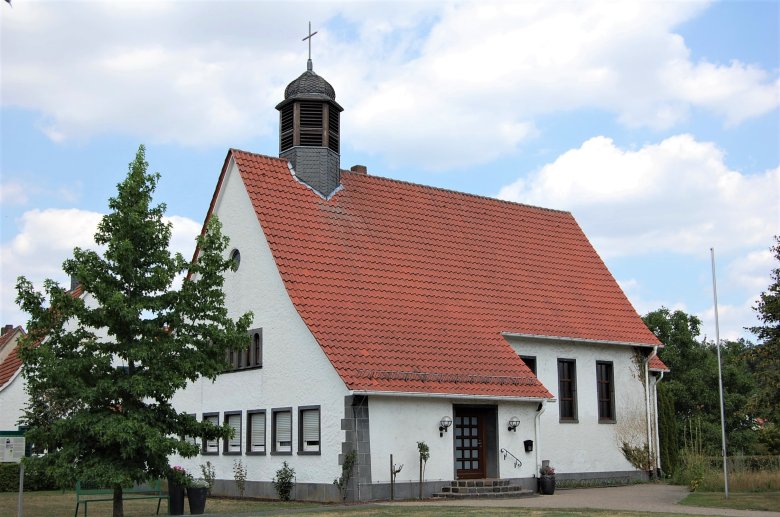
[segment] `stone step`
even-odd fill
[[[513,492],[521,491],[521,487],[517,486],[476,486],[470,487],[450,486],[442,487],[442,493],[460,493],[464,494],[473,493],[490,493]]]
[[[510,485],[510,480],[506,479],[476,479],[474,480],[461,480],[451,481],[451,487],[501,487]]]
[[[519,489],[519,486],[517,490],[498,492],[490,492],[468,493],[459,492],[457,493],[445,492],[433,494],[433,498],[450,499],[461,499],[484,498],[513,498],[536,497],[536,493],[532,491]]]

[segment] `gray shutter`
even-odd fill
[[[239,413],[238,415],[229,415],[227,423],[234,431],[234,436],[229,439],[228,446],[228,452],[241,452],[241,416]]]
[[[306,410],[302,411],[302,423],[304,448],[308,445],[316,447],[316,444],[309,442],[319,442],[320,420],[320,412],[317,408],[313,410]]]
[[[206,452],[219,452],[218,442],[217,440],[209,440],[206,444]],[[215,425],[219,425],[218,416],[214,415],[206,418],[206,420],[210,422]]]
[[[251,415],[251,420],[250,424],[251,428],[250,443],[250,452],[265,452],[265,413],[256,413]]]
[[[277,450],[282,451],[286,451],[291,450],[292,434],[292,423],[291,412],[281,412],[276,414],[276,440]],[[283,442],[288,442],[283,445],[280,444]]]

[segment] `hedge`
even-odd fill
[[[55,482],[43,471],[40,469],[25,467],[24,491],[30,491],[51,490],[59,488]],[[17,492],[19,484],[19,464],[13,463],[0,463],[0,492]]]

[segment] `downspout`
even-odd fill
[[[649,362],[657,353],[657,346],[654,346],[651,353],[646,358],[644,362],[645,397],[646,411],[647,437],[646,435],[648,449],[649,453],[653,453],[652,442],[652,434],[650,420],[650,408],[649,385]]]
[[[655,449],[656,469],[656,473],[659,474],[662,467],[660,457],[659,423],[658,406],[658,385],[663,378],[665,372],[661,371],[660,375],[654,383],[654,406],[655,428]]]
[[[540,417],[544,412],[546,408],[546,400],[543,400],[539,405],[535,418],[535,443],[536,441],[535,454],[536,470],[534,476],[537,479],[540,471],[541,465],[539,458],[540,452],[540,443],[539,439],[540,433]]]

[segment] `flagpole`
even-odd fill
[[[719,327],[715,265],[715,261],[714,248],[710,248],[711,255],[712,275],[716,337],[716,344],[718,363],[719,393],[720,399],[720,410],[722,438],[722,452],[724,477],[725,497],[729,498],[729,484],[728,480],[727,453],[725,423],[724,392],[723,387],[721,359],[721,347],[719,335]]]

